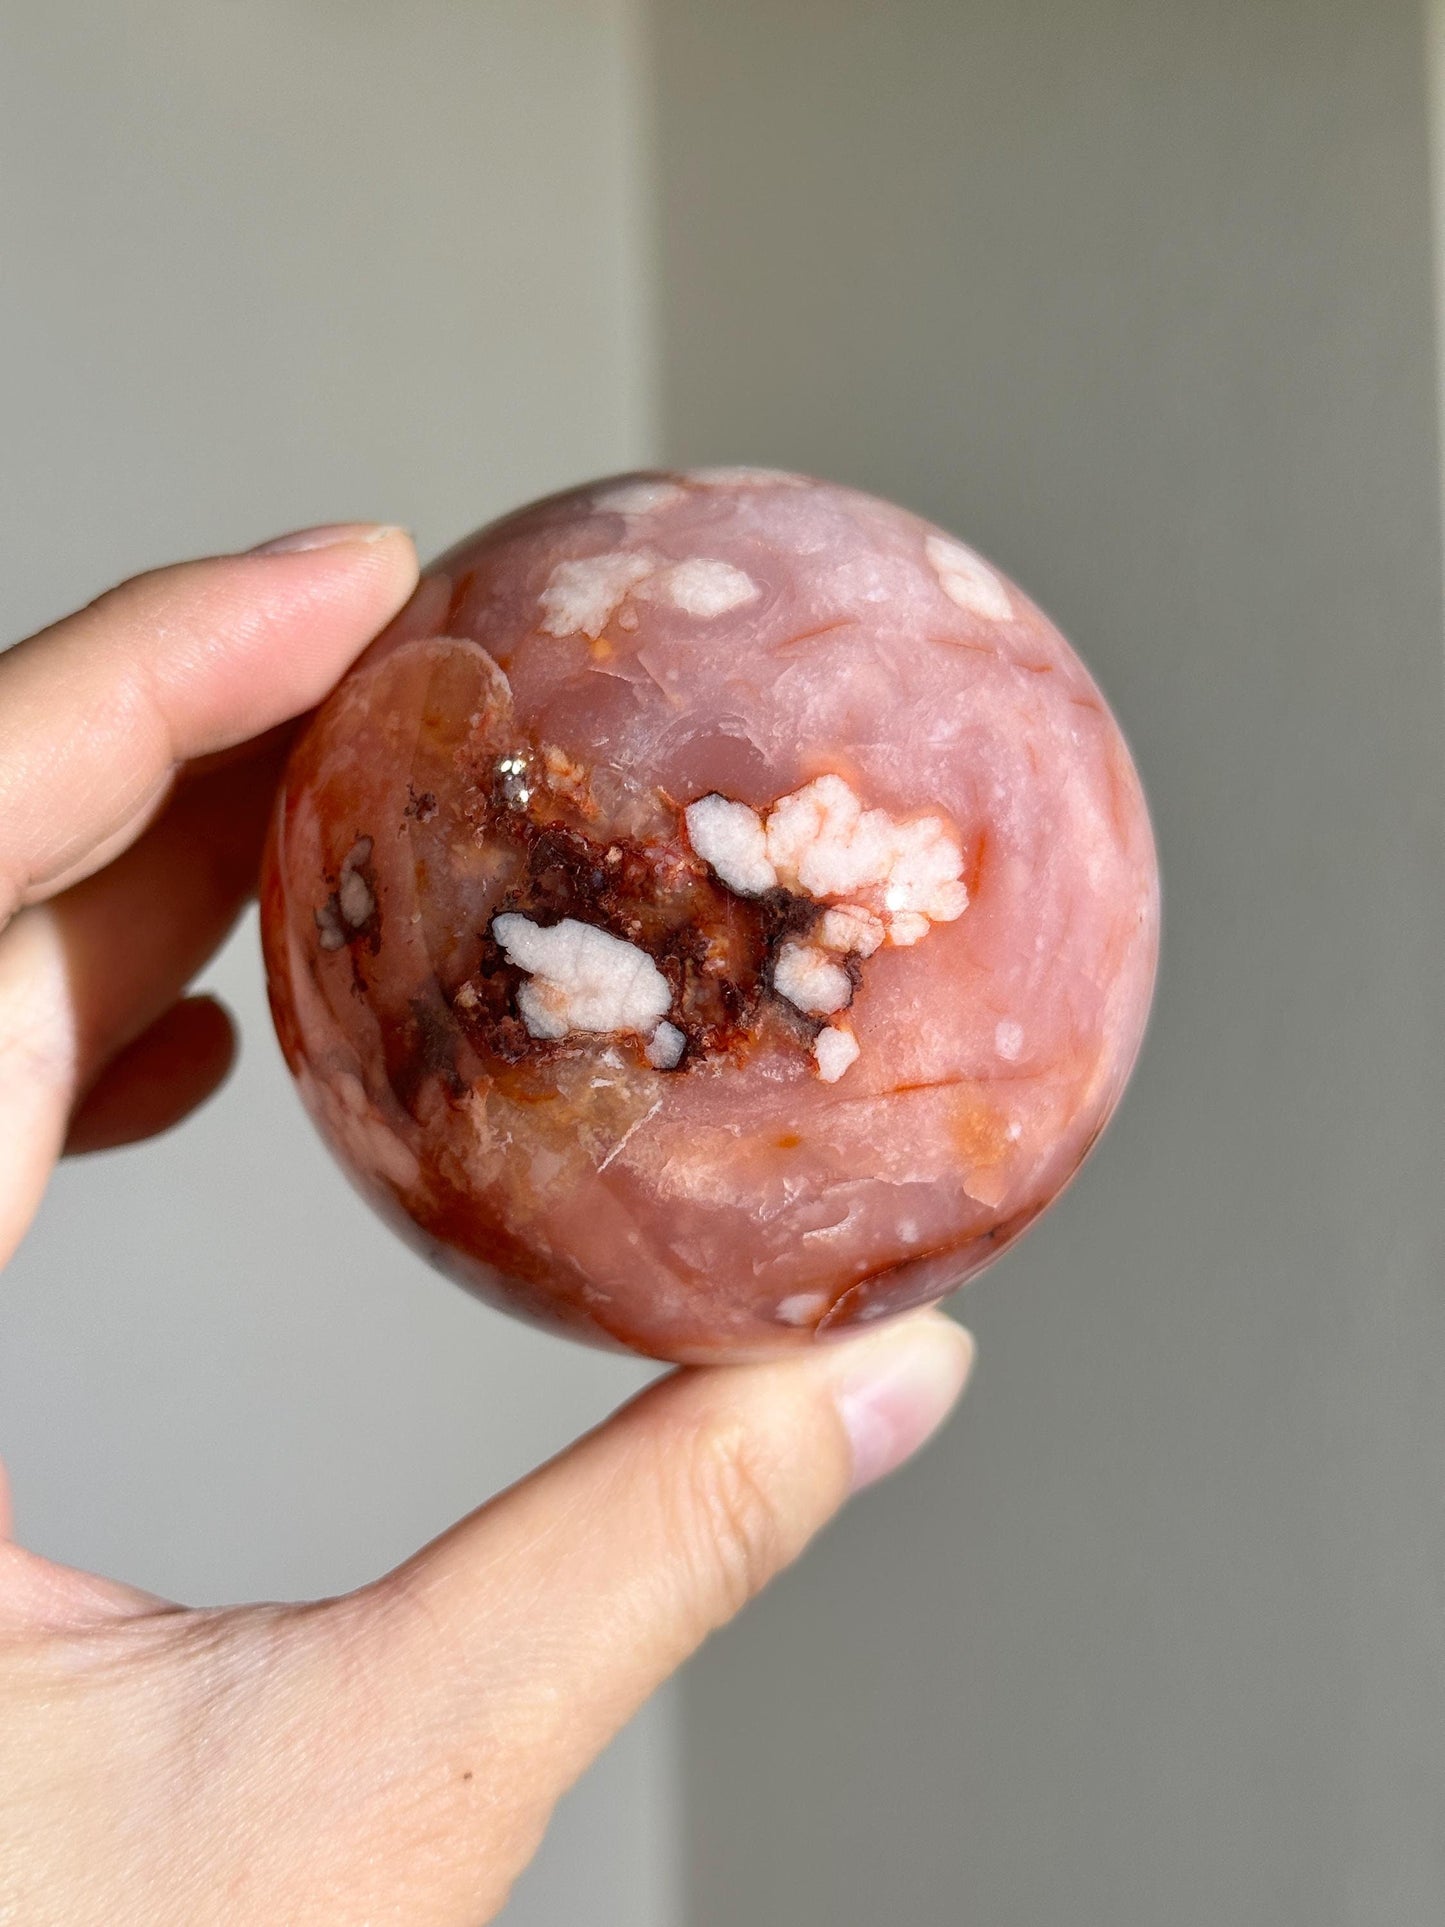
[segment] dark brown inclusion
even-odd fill
[[[521,748],[499,760],[478,827],[490,846],[508,854],[513,881],[495,904],[482,943],[478,968],[452,997],[453,1010],[475,1048],[504,1064],[550,1057],[578,1047],[578,1042],[537,1040],[527,1030],[518,1010],[517,991],[526,978],[491,935],[491,919],[514,911],[545,927],[569,918],[596,926],[648,952],[672,989],[670,1018],[686,1039],[679,1071],[717,1054],[736,1051],[763,1034],[791,1036],[806,1050],[822,1025],[773,992],[772,973],[779,948],[788,937],[806,937],[821,918],[823,906],[781,888],[747,899],[722,886],[686,843],[682,809],[674,809],[674,831],[658,839],[604,838],[583,821],[580,807],[531,774],[537,759]],[[841,960],[857,985],[858,959]]]

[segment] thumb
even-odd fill
[[[556,1799],[643,1701],[704,1640],[797,1555],[851,1492],[892,1470],[927,1440],[955,1403],[972,1365],[973,1340],[940,1313],[923,1313],[842,1344],[759,1365],[679,1372],[655,1385],[569,1451],[431,1544],[386,1579],[341,1601],[344,1661],[330,1697],[347,1749],[346,1827],[374,1882],[389,1860],[416,1919],[476,1919],[479,1900],[495,1905],[531,1853]],[[349,1846],[332,1830],[327,1855],[349,1859]]]

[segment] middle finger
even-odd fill
[[[116,862],[47,903],[22,912],[0,935],[0,1265],[9,1256],[29,1222],[61,1146],[73,1106],[109,1061],[171,1005],[221,942],[255,885],[260,846],[286,742],[272,738],[242,762],[188,778],[154,827]]]

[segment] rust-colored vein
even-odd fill
[[[458,625],[463,610],[469,597],[476,578],[476,570],[467,570],[453,579],[445,620],[445,628],[449,633]]]
[[[979,895],[985,861],[989,846],[987,830],[983,828],[980,832],[965,883],[970,901],[976,901]]]
[[[957,649],[989,656],[998,656],[998,649],[987,644],[966,640],[957,636],[950,635],[931,637],[927,639],[936,646]]]
[[[856,619],[844,617],[792,636],[772,649],[769,654],[777,656],[790,654],[810,642],[832,633],[857,626]]]

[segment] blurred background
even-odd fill
[[[651,460],[780,463],[890,494],[973,539],[1049,608],[1101,678],[1135,747],[1155,809],[1166,882],[1166,950],[1155,1023],[1131,1096],[1080,1185],[965,1298],[982,1361],[961,1417],[931,1454],[855,1510],[619,1742],[564,1806],[506,1927],[1255,1927],[1421,1927],[1445,1917],[1445,812],[1437,155],[1445,103],[1442,13],[1411,0],[110,0],[7,0],[0,25],[0,627],[13,638],[141,567],[327,519],[403,520],[427,552],[540,491]],[[594,1421],[646,1373],[512,1325],[425,1271],[357,1204],[301,1117],[271,1040],[250,919],[208,976],[245,1022],[244,1060],[223,1098],[167,1140],[67,1167],[0,1291],[0,1438],[29,1544],[190,1601],[334,1591],[373,1574]]]

